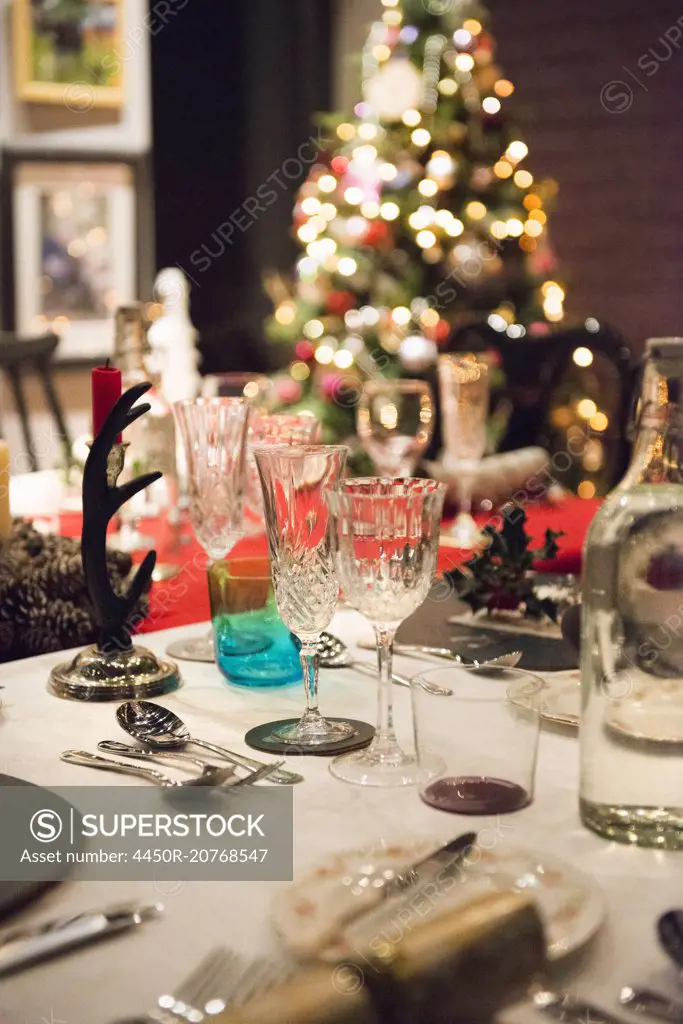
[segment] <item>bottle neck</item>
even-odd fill
[[[664,378],[659,381],[659,388],[643,394],[639,423],[630,465],[623,482],[624,486],[663,484],[683,484],[683,382],[678,378],[674,380]]]

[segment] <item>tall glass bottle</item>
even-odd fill
[[[123,439],[128,445],[121,482],[158,469],[164,474],[161,478],[128,501],[122,508],[118,545],[128,551],[153,546],[160,548],[175,546],[178,528],[178,484],[177,480],[175,423],[172,409],[161,393],[158,377],[151,367],[141,304],[132,304],[118,308],[115,318],[115,345],[114,362],[121,370],[124,389],[147,379],[153,386],[141,400],[150,403],[151,410],[126,429]],[[154,578],[162,577],[165,571],[163,563],[159,563]]]
[[[584,553],[581,678],[582,693],[580,810],[584,825],[603,836],[622,842],[671,849],[683,848],[683,338],[649,340],[632,461],[622,482],[608,497],[589,528]]]

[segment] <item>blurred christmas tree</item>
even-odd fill
[[[467,0],[385,0],[382,20],[372,24],[362,56],[362,96],[352,116],[328,115],[321,120],[331,139],[297,196],[293,228],[303,249],[293,286],[275,275],[266,282],[276,310],[266,326],[270,340],[289,345],[292,363],[277,384],[283,403],[310,408],[322,418],[327,440],[352,434],[354,398],[364,377],[414,375],[428,369],[453,327],[482,318],[511,337],[544,333],[563,318],[564,289],[551,278],[557,264],[547,239],[545,207],[557,191],[554,182],[536,182],[525,165],[528,149],[508,120],[504,105],[515,89],[496,64],[488,12],[481,4]]]

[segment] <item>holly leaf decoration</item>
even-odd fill
[[[531,539],[525,528],[527,517],[523,509],[516,509],[505,517],[501,531],[489,525],[482,530],[486,540],[485,547],[474,555],[460,568],[447,573],[460,597],[476,612],[485,607],[489,612],[520,610],[526,618],[541,619],[545,616],[557,622],[557,604],[549,598],[539,599],[535,592],[532,569],[534,561],[554,559],[560,550],[556,540],[564,534],[560,531],[546,530],[543,546],[537,549],[531,547]]]

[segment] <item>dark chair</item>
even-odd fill
[[[30,374],[35,374],[42,385],[47,405],[52,415],[63,447],[66,466],[71,462],[71,442],[60,403],[54,386],[53,373],[53,356],[59,342],[58,336],[51,333],[36,337],[20,337],[12,332],[0,332],[0,369],[6,374],[20,419],[27,459],[32,470],[38,469],[24,387],[24,378]]]
[[[507,409],[508,416],[503,435],[497,446],[498,451],[509,451],[532,445],[539,445],[554,454],[567,447],[567,433],[571,404],[579,393],[598,398],[600,409],[608,415],[608,427],[603,431],[586,433],[602,441],[603,469],[600,480],[601,490],[609,490],[623,475],[630,455],[629,426],[638,364],[627,341],[614,329],[604,324],[591,332],[584,326],[557,331],[542,337],[528,336],[516,339],[494,329],[485,321],[454,329],[444,348],[446,352],[495,350],[499,354],[503,383],[493,391],[493,406]],[[558,475],[566,485],[574,488],[583,475],[581,461],[573,451],[572,466],[559,470]],[[593,353],[593,360],[589,367],[582,367],[573,360],[576,348],[587,348]],[[435,453],[442,448],[438,416],[437,427],[432,449]],[[564,403],[567,423],[556,412]],[[435,374],[432,383],[438,393]]]

